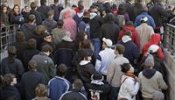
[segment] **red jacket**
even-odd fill
[[[157,53],[158,56],[161,61],[164,57],[164,55],[162,50],[159,45],[160,41],[161,41],[161,37],[160,34],[156,34],[156,33],[152,35],[150,39],[144,46],[142,50],[144,56],[145,55],[146,55],[148,51],[148,48],[152,45],[154,44],[159,46],[159,48],[156,53]]]
[[[135,28],[135,27],[130,25],[127,25],[123,26],[123,27],[119,34],[119,38],[118,38],[120,41],[123,36],[124,34],[125,36],[125,32],[129,32],[128,31],[132,33],[132,37],[131,35],[132,40],[138,47],[139,49],[140,47],[140,43],[138,35],[138,33]]]

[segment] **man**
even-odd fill
[[[21,81],[21,86],[24,92],[25,98],[25,100],[30,100],[35,97],[35,91],[34,93],[36,86],[40,83],[44,83],[44,77],[42,73],[36,71],[38,70],[36,70],[37,62],[34,60],[30,60],[28,64],[29,71],[23,74]]]
[[[52,47],[48,45],[44,45],[42,48],[41,52],[38,54],[34,56],[33,56],[32,60],[35,60],[37,62],[37,66],[36,67],[38,71],[44,74],[44,79],[46,85],[50,79],[55,76],[55,68],[53,60],[48,56],[50,55],[52,51]]]
[[[113,51],[110,47],[112,46],[112,41],[109,39],[103,38],[102,42],[103,40],[102,46],[103,50],[101,51],[100,52],[98,56],[97,57],[95,67],[97,72],[101,73],[105,78],[106,80],[107,70],[107,69],[112,60],[115,58],[114,49]]]
[[[43,19],[44,21],[47,17],[47,14],[51,8],[50,7],[46,5],[46,0],[40,0],[40,4],[41,6],[37,8],[37,12],[38,10],[41,14],[42,21]]]
[[[68,80],[63,77],[66,75],[67,70],[67,66],[64,64],[59,64],[61,65],[57,66],[56,72],[57,76],[56,76],[50,80],[48,84],[49,92],[49,98],[51,98],[51,100],[58,100],[61,96],[61,95],[70,89],[70,84]]]
[[[81,92],[83,85],[82,81],[80,79],[76,79],[73,83],[73,89],[70,91],[68,91],[61,96],[59,100],[88,100],[86,96],[83,94]]]
[[[121,69],[121,65],[125,63],[129,63],[128,59],[124,57],[123,58],[123,54],[125,50],[124,46],[123,46],[119,44],[117,44],[115,48],[115,52],[116,56],[114,60],[112,61],[107,70],[107,82],[112,86],[111,95],[111,100],[117,100],[118,96],[118,94],[120,87],[121,81],[120,81],[122,74]]]
[[[32,2],[30,5],[31,9],[30,14],[31,14],[35,15],[36,19],[36,24],[39,25],[42,23],[41,13],[36,10],[37,8],[37,6],[35,2]]]

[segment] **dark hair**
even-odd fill
[[[47,18],[48,18],[53,15],[54,15],[54,10],[49,10],[47,14]]]
[[[37,43],[36,39],[32,38],[28,40],[28,48],[35,49],[36,49],[37,45]]]
[[[129,63],[125,63],[121,65],[121,70],[124,74],[125,73],[130,70],[130,66],[131,67]]]
[[[35,70],[37,65],[37,62],[34,60],[30,60],[28,63],[28,68],[31,70]]]
[[[47,4],[46,3],[46,0],[40,0],[40,4],[43,5]]]
[[[81,90],[83,86],[83,84],[81,80],[79,79],[75,79],[73,83],[75,89],[77,90]]]
[[[53,49],[50,45],[46,44],[42,46],[42,50],[40,51],[45,52],[52,52],[53,50]]]
[[[18,4],[14,4],[13,10],[13,12],[16,6],[20,9],[20,6]]]
[[[66,65],[64,64],[60,64],[58,67],[57,65],[56,72],[57,75],[62,77],[63,75],[64,77],[68,69]]]
[[[10,73],[9,74],[5,74],[3,78],[3,82],[4,86],[8,86],[12,84],[10,83],[13,82],[13,78],[15,78],[15,75],[14,75]]]
[[[35,30],[35,31],[38,35],[42,35],[46,30],[46,27],[43,25],[38,25]]]
[[[8,49],[8,63],[13,63],[15,61],[17,50],[15,46],[9,46]]]
[[[36,88],[35,87],[35,92],[36,96],[42,97],[47,96],[47,87],[43,84],[38,84]]]
[[[107,22],[113,22],[114,20],[114,15],[111,13],[107,13],[105,17],[104,16],[104,21]]]
[[[84,39],[84,41],[80,42],[80,44],[79,48],[82,49],[91,49],[91,44],[89,40],[88,39]]]
[[[32,21],[36,20],[36,16],[34,14],[30,14],[28,17],[28,22],[34,22]]]
[[[82,49],[78,51],[78,54],[80,58],[79,60],[88,59],[86,58],[93,55],[93,52],[91,50],[87,49]]]
[[[126,8],[124,4],[120,4],[118,10],[118,14],[120,15],[124,15],[126,12]]]
[[[24,42],[25,40],[25,36],[23,32],[22,31],[18,31],[16,34],[16,41],[19,42]]]
[[[119,54],[123,54],[125,50],[125,47],[123,45],[119,44],[117,44],[115,48],[116,52],[117,50]]]
[[[64,23],[64,21],[62,20],[58,20],[57,24],[59,28],[62,28]]]
[[[37,6],[35,2],[31,2],[30,6],[33,11]]]

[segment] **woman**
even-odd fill
[[[1,8],[1,12],[0,10],[1,14],[0,20],[1,26],[2,27],[3,27],[7,25],[9,25],[9,20],[8,11],[8,7],[6,5],[2,5]]]
[[[136,99],[135,97],[139,89],[139,82],[137,78],[133,73],[134,73],[134,68],[128,63],[123,63],[125,64],[121,65],[121,71],[124,73],[121,78],[121,84],[118,97],[118,100],[124,99],[131,100],[136,100]]]

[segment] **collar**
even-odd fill
[[[81,60],[79,64],[81,65],[85,65],[91,62],[86,60]]]
[[[98,80],[93,80],[92,79],[91,84],[102,85],[104,84],[102,81]]]

